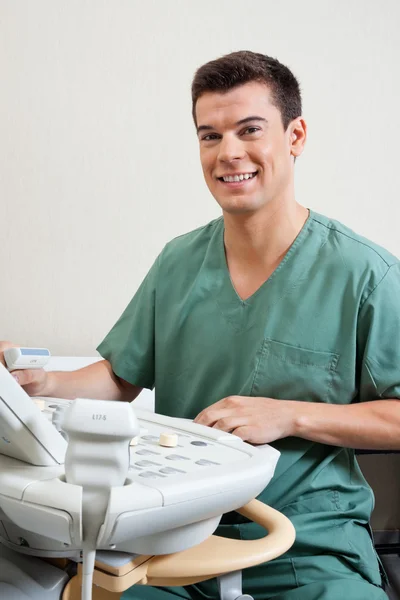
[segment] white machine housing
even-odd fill
[[[223,514],[242,506],[258,495],[271,480],[280,454],[271,446],[253,447],[236,436],[196,424],[189,420],[168,417],[135,408],[135,401],[132,405],[141,429],[138,443],[130,448],[130,464],[124,486],[111,487],[104,520],[97,542],[97,548],[141,554],[164,554],[186,549],[201,542],[214,532]],[[68,406],[68,401],[41,398],[42,413],[3,367],[0,371],[0,420],[3,436],[10,440],[0,445],[0,541],[6,546],[24,553],[39,556],[64,556],[78,558],[82,547],[82,487],[66,482],[62,456],[67,443],[50,421],[56,408]],[[159,445],[159,437],[166,432],[177,434],[178,445],[174,448]],[[36,465],[38,456],[52,457]]]

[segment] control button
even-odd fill
[[[162,446],[169,447],[176,447],[178,442],[178,437],[176,433],[165,432],[160,434],[159,440],[159,444]]]
[[[195,441],[193,441],[192,440],[191,445],[198,446],[207,446],[208,444],[206,442],[197,440]]]
[[[139,436],[136,436],[132,438],[130,442],[130,446],[134,446],[138,445],[139,440]]]
[[[149,450],[145,448],[139,450],[138,451],[137,449],[136,454],[141,455],[160,455],[160,453],[155,451]]]
[[[220,463],[219,463],[205,459],[201,459],[197,461],[196,460],[196,464],[200,465],[201,466],[205,466],[220,465]]]
[[[190,460],[189,457],[184,456],[176,454],[172,454],[165,456],[166,459],[171,460]]]
[[[153,435],[142,435],[141,438],[142,440],[151,441],[158,441],[158,437]]]
[[[139,461],[136,461],[135,464],[136,465],[140,467],[151,466],[162,466],[161,464],[153,461],[147,460],[143,460]]]
[[[139,474],[140,477],[149,478],[161,478],[164,476],[154,472],[149,471],[145,471],[140,473]]]
[[[186,473],[186,471],[170,467],[165,467],[161,469],[160,468],[160,473],[167,474],[177,474]]]

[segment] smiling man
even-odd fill
[[[282,453],[274,478],[259,498],[289,516],[297,530],[296,544],[284,557],[244,572],[244,591],[258,600],[366,600],[384,600],[381,575],[368,524],[374,498],[355,461],[354,448],[400,449],[400,267],[397,258],[338,223],[296,203],[294,189],[295,160],[305,149],[306,133],[298,82],[288,68],[270,57],[250,52],[236,52],[202,66],[196,73],[192,87],[193,111],[205,181],[222,210],[221,218],[171,241],[162,251],[129,306],[98,349],[105,361],[73,373],[20,372],[15,375],[31,394],[71,397],[77,396],[131,399],[144,387],[156,388],[156,411],[190,419],[231,432],[254,444],[271,443]],[[218,598],[215,580],[183,589],[132,588],[123,598]],[[237,513],[225,515],[218,534],[250,540],[265,533]]]

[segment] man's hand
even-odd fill
[[[113,371],[110,363],[106,360],[101,360],[83,368],[69,372],[47,371],[40,369],[12,370],[12,375],[30,396],[52,396],[57,398],[74,399],[79,397],[96,399],[130,401],[135,400],[142,388],[117,377]],[[0,360],[5,366],[4,349],[17,346],[9,342],[0,342]]]
[[[195,422],[232,433],[251,443],[258,444],[269,443],[288,436],[294,436],[320,443],[349,448],[356,448],[400,450],[400,399],[379,399],[371,401],[345,405],[286,400],[277,400],[269,398],[232,396],[224,399],[203,410],[196,418]]]
[[[293,435],[294,430],[296,407],[298,402],[286,400],[279,400],[261,397],[232,396],[225,398],[205,409],[196,417],[193,422],[230,432],[248,442],[255,444],[269,443],[282,438]]]
[[[15,370],[11,372],[12,375],[16,380],[24,389],[28,395],[33,396],[47,395],[48,389],[48,373],[42,369],[26,369],[22,370]],[[0,362],[5,366],[4,352],[7,348],[19,346],[7,341],[0,341]]]

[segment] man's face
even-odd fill
[[[301,153],[305,140],[305,123],[301,118],[293,120],[284,132],[280,110],[272,104],[270,91],[264,83],[250,82],[225,93],[206,92],[197,100],[196,112],[201,163],[206,182],[212,194],[224,211],[234,214],[252,213],[271,203],[276,203],[285,198],[286,193],[292,184],[293,176],[294,157]]]

